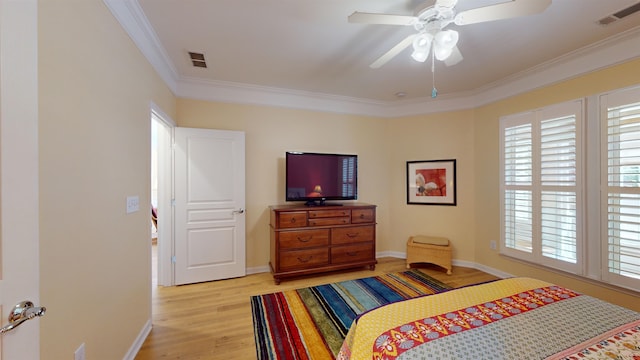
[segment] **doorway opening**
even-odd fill
[[[171,202],[172,196],[172,178],[171,173],[172,163],[171,148],[173,129],[175,125],[170,118],[165,115],[156,107],[152,103],[151,120],[151,186],[150,223],[152,236],[150,240],[151,256],[151,276],[152,286],[173,286],[173,272],[171,260],[173,253],[172,223],[173,209]]]
[[[158,227],[157,221],[158,207],[158,127],[161,126],[156,116],[152,112],[151,131],[151,213],[151,241],[152,245],[151,258],[151,271],[152,287],[156,287],[158,283],[157,279],[158,271],[157,255]]]

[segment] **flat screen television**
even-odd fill
[[[307,206],[319,206],[326,205],[325,200],[357,200],[357,166],[358,160],[357,155],[297,152],[286,152],[286,201],[304,201]],[[340,205],[336,203],[331,205]]]

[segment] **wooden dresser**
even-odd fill
[[[270,265],[276,285],[280,283],[280,279],[310,274],[366,266],[373,270],[377,262],[375,257],[376,221],[376,206],[368,204],[347,204],[340,206],[332,206],[310,207],[302,205],[279,205],[270,207]]]

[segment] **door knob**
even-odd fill
[[[46,311],[46,307],[38,307],[34,306],[33,302],[26,300],[28,301],[23,301],[15,305],[8,317],[9,323],[1,328],[0,329],[0,335],[10,331],[14,329],[20,325],[24,322],[33,318],[43,316]]]
[[[232,213],[242,214],[246,211],[242,208],[241,208],[237,210],[232,211],[234,212]]]

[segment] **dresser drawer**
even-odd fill
[[[329,248],[317,248],[301,250],[282,251],[279,255],[280,270],[286,270],[305,269],[323,265],[329,265]]]
[[[288,212],[286,213],[282,213],[279,215],[278,226],[280,228],[286,228],[307,227],[307,212]]]
[[[309,216],[309,218],[317,218],[338,217],[347,217],[351,215],[351,210],[347,209],[332,209],[330,210],[312,210],[308,212]]]
[[[311,226],[320,226],[337,225],[341,225],[350,224],[350,217],[346,216],[348,217],[342,217],[320,218],[310,218],[308,222],[310,227]]]
[[[375,258],[374,249],[374,243],[362,243],[364,244],[350,245],[344,246],[332,247],[331,252],[331,264],[350,263],[371,260]]]
[[[375,229],[373,224],[369,226],[362,226],[339,228],[335,228],[331,230],[331,243],[335,245],[336,244],[347,244],[351,243],[358,242],[374,241],[374,237]]]
[[[371,223],[375,221],[375,210],[373,209],[355,209],[353,210],[352,211],[351,222],[355,224],[358,223]]]
[[[319,229],[317,230],[303,230],[281,231],[279,234],[279,248],[282,250],[311,247],[320,246],[327,246],[329,243],[329,229]]]

